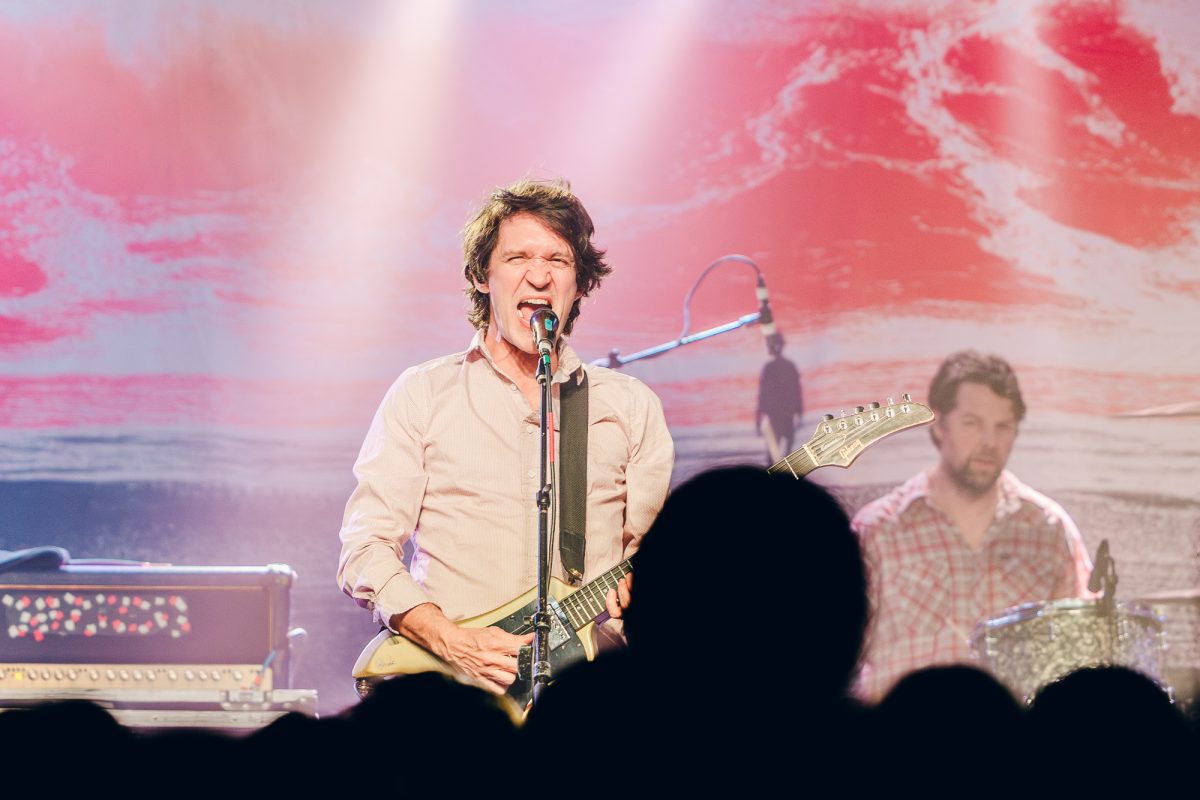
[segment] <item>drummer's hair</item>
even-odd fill
[[[1016,376],[1010,364],[1001,357],[972,350],[966,350],[950,354],[941,364],[930,385],[928,397],[930,407],[939,415],[947,414],[955,409],[958,388],[962,383],[969,382],[985,385],[998,395],[1012,401],[1014,415],[1017,422],[1022,421],[1026,413],[1026,408]]]
[[[579,314],[582,299],[590,294],[612,270],[604,260],[605,251],[593,245],[594,225],[588,212],[565,180],[542,181],[524,178],[506,187],[495,189],[483,206],[462,230],[463,244],[464,273],[467,283],[465,291],[470,302],[468,319],[476,329],[486,329],[490,321],[490,299],[488,294],[479,290],[477,283],[487,283],[490,258],[498,242],[500,227],[504,220],[518,213],[530,213],[568,243],[573,252],[578,297],[562,326],[563,335],[570,334],[575,320]]]

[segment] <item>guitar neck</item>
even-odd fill
[[[578,630],[589,624],[606,611],[605,599],[609,590],[615,589],[620,579],[632,572],[630,561],[626,559],[566,597],[559,602],[560,609],[564,612],[574,628]]]
[[[866,447],[891,434],[932,421],[934,414],[927,406],[914,402],[906,393],[898,405],[890,400],[885,408],[874,402],[869,407],[858,407],[853,415],[835,419],[827,414],[810,441],[769,468],[767,472],[790,474],[799,478],[822,466],[849,466]],[[575,629],[581,629],[606,611],[605,599],[608,591],[615,589],[621,578],[633,572],[627,558],[560,601],[559,606]]]

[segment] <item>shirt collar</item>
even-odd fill
[[[998,480],[1000,490],[995,513],[995,519],[1000,519],[1018,511],[1021,506],[1019,491],[1020,484],[1012,473],[1004,469]],[[903,513],[912,503],[919,499],[928,500],[930,491],[928,470],[923,470],[904,484],[900,504],[899,513]]]
[[[1003,470],[999,479],[1000,491],[996,512],[996,520],[1017,512],[1021,507],[1021,502],[1019,494],[1019,483],[1013,475],[1007,470]]]
[[[568,376],[575,374],[583,363],[564,338],[559,340],[558,351],[558,368],[551,380],[552,383],[558,383],[565,382]],[[498,374],[504,375],[494,361],[491,353],[485,345],[486,329],[477,329],[468,348],[468,354],[477,351]]]

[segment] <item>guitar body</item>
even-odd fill
[[[450,666],[426,649],[403,637],[384,630],[374,637],[361,652],[353,668],[353,674],[360,695],[365,695],[376,682],[399,675],[433,671],[457,675]],[[575,589],[552,577],[550,589],[551,608],[554,613],[550,639],[552,674],[559,674],[561,670],[582,659],[590,660],[595,657],[594,621],[576,630],[563,617],[556,602],[573,593]],[[494,626],[511,633],[527,632],[532,629],[529,621],[536,608],[536,586],[511,601],[489,612],[457,623],[462,628],[477,628]],[[528,677],[518,677],[506,693],[523,707],[531,697],[532,685]]]

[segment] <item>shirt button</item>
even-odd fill
[[[534,476],[534,471],[532,470],[528,470],[527,473],[527,477],[529,478],[533,478]]]
[[[510,390],[512,391],[516,391],[517,389],[516,385],[510,384]]]

